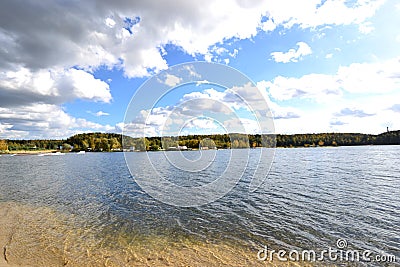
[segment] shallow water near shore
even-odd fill
[[[199,207],[183,208],[166,205],[154,199],[141,190],[129,173],[123,153],[87,153],[83,155],[67,154],[62,157],[40,157],[32,155],[10,157],[5,155],[0,158],[0,248],[4,248],[3,255],[0,259],[0,265],[29,266],[100,266],[265,266],[266,262],[257,260],[257,252],[265,245],[275,249],[312,249],[318,251],[330,247],[335,247],[337,239],[345,239],[351,249],[370,250],[376,253],[388,253],[400,258],[400,177],[400,151],[398,146],[369,146],[364,147],[312,148],[278,149],[270,174],[264,184],[254,192],[248,191],[249,179],[246,171],[244,177],[230,193],[213,203]],[[170,172],[171,179],[184,184],[203,179],[212,179],[225,161],[229,150],[217,151],[213,166],[204,176],[185,176],[181,173]],[[159,157],[160,153],[129,153],[130,160],[136,160],[140,169],[144,170],[151,166],[140,166],[142,157]],[[380,262],[364,263],[325,261],[321,265],[360,265],[383,266]],[[303,262],[290,263],[302,266],[318,264]],[[289,263],[273,261],[273,265],[285,266]],[[188,157],[197,151],[188,151]],[[249,171],[254,167],[250,160]],[[257,148],[249,153],[257,154]]]

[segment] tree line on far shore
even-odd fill
[[[75,135],[63,140],[0,140],[0,151],[33,150],[50,150],[107,152],[111,151],[134,150],[144,151],[165,149],[177,147],[185,147],[189,149],[196,149],[203,148],[216,149],[270,147],[305,147],[328,146],[348,146],[371,145],[400,145],[400,131],[391,131],[377,135],[354,133],[321,133],[317,134],[271,135],[222,134],[214,135],[191,135],[175,137],[156,137],[134,138],[113,133],[87,133]]]

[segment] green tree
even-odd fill
[[[155,151],[157,151],[161,148],[156,144],[152,144],[154,145],[150,146],[150,150]]]
[[[90,140],[90,148],[94,151],[96,148],[96,144],[94,138],[95,137],[91,137]]]
[[[110,151],[110,147],[111,147],[109,143],[107,138],[101,138],[100,141],[100,150],[103,151],[108,151],[106,152]]]
[[[73,151],[80,151],[81,149],[79,145],[77,144],[73,144]]]
[[[63,143],[62,146],[62,150],[65,151],[70,151],[71,149],[71,145],[70,145],[67,143]]]
[[[137,138],[139,139],[135,140],[135,149],[140,151],[144,151],[148,150],[149,143],[147,139],[145,138]]]
[[[88,144],[87,140],[82,140],[82,148],[83,150],[87,150],[89,146],[89,142]]]

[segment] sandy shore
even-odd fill
[[[1,251],[0,262],[0,266],[60,266],[63,264],[61,240],[57,240],[55,233],[62,226],[61,222],[55,220],[54,212],[46,208],[35,208],[10,202],[6,203],[0,203],[0,247]]]
[[[58,151],[56,150],[18,150],[14,151],[9,151],[5,153],[0,153],[1,154],[35,154],[50,153],[54,153]]]
[[[141,236],[127,237],[126,232],[107,237],[100,235],[101,231],[94,228],[76,227],[76,217],[66,216],[48,208],[25,205],[12,202],[0,203],[0,266],[300,266],[293,263],[279,263],[261,262],[256,259],[257,251],[240,246],[222,243],[218,244],[201,242],[186,239],[174,240],[170,238],[157,236]],[[311,266],[302,263],[301,266]]]

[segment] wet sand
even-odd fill
[[[262,262],[257,260],[257,250],[226,243],[214,243],[200,242],[183,237],[147,236],[142,235],[126,236],[126,232],[109,236],[98,236],[101,231],[97,231],[92,227],[76,227],[76,217],[65,215],[45,207],[37,207],[11,202],[0,203],[0,266],[312,266],[304,263],[279,263]]]

